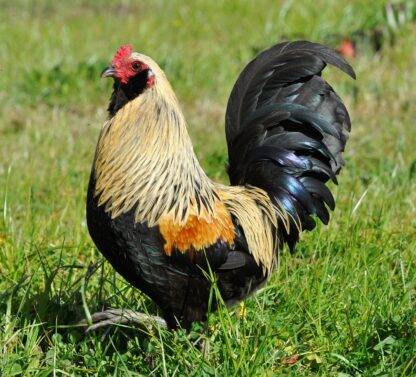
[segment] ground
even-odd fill
[[[238,1],[150,1],[94,1],[54,2],[49,0],[0,2],[0,359],[0,375],[137,376],[407,376],[416,375],[416,268],[414,255],[416,248],[416,106],[416,41],[415,6],[407,1],[399,18],[400,7],[386,12],[383,1]],[[122,307],[157,314],[157,308],[112,270],[92,244],[86,228],[84,203],[90,166],[111,90],[111,82],[98,77],[120,44],[131,43],[135,49],[152,56],[164,68],[184,108],[197,154],[211,178],[227,183],[224,167],[227,157],[223,123],[226,101],[239,72],[256,53],[280,40],[305,38],[337,47],[345,36],[357,40],[356,57],[349,58],[358,75],[355,82],[334,69],[326,69],[325,76],[345,100],[354,125],[345,156],[346,166],[339,178],[339,186],[333,186],[337,207],[329,224],[304,235],[293,256],[285,249],[270,283],[242,306],[210,315],[208,325],[196,324],[191,333],[146,330],[117,326],[108,331],[85,335],[75,324],[94,311],[110,307]],[[205,355],[195,346],[203,338],[211,347]]]

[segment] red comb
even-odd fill
[[[132,46],[130,45],[124,45],[120,47],[119,47],[111,63],[114,66],[121,64],[124,60],[130,56],[132,52]]]

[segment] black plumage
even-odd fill
[[[325,183],[330,179],[336,183],[336,177],[344,163],[342,156],[351,126],[349,115],[340,98],[321,76],[322,70],[329,64],[334,65],[355,79],[353,69],[336,52],[321,45],[305,41],[281,43],[263,52],[246,67],[240,75],[233,89],[228,103],[226,115],[226,133],[229,152],[229,173],[231,184],[248,184],[262,188],[267,191],[272,199],[279,201],[293,218],[289,233],[281,226],[282,235],[281,239],[287,242],[292,249],[298,238],[298,225],[294,222],[299,221],[302,229],[310,230],[314,228],[315,222],[311,215],[315,215],[326,224],[330,221],[327,207],[334,209],[334,200]]]
[[[97,247],[111,264],[129,283],[138,288],[152,299],[160,308],[169,328],[175,328],[179,325],[184,328],[189,328],[193,322],[206,320],[211,289],[211,283],[207,276],[212,271],[217,275],[218,285],[222,298],[227,305],[232,305],[242,300],[264,282],[266,278],[258,265],[250,255],[244,237],[240,229],[236,229],[236,243],[233,249],[220,241],[204,252],[196,259],[190,259],[188,254],[175,253],[171,256],[167,256],[163,249],[164,241],[157,226],[149,227],[145,224],[137,224],[134,220],[134,210],[113,219],[103,206],[98,206],[98,201],[94,194],[95,182],[95,172],[92,170],[87,197],[87,221],[89,232]],[[214,297],[210,309],[214,311],[218,305]],[[206,266],[209,260],[210,266]]]

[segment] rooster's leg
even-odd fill
[[[167,328],[167,324],[165,320],[159,317],[137,312],[127,309],[109,309],[104,311],[95,313],[91,316],[92,324],[86,328],[86,332],[94,331],[100,328],[106,327],[110,325],[121,324],[127,324],[136,323],[142,324],[151,328],[158,327]],[[82,324],[87,324],[87,321],[85,319],[79,323]]]

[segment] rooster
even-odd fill
[[[120,47],[109,66],[103,70],[101,76],[114,78],[114,86],[108,110],[109,116],[100,134],[93,163],[87,197],[87,221],[90,234],[96,246],[119,274],[153,300],[161,310],[164,320],[158,322],[172,329],[179,327],[189,329],[193,322],[206,320],[208,310],[216,310],[218,302],[209,300],[213,276],[225,305],[230,306],[242,301],[267,282],[276,266],[279,250],[286,244],[293,250],[301,231],[314,229],[316,217],[326,224],[329,219],[328,208],[334,210],[334,199],[325,183],[329,180],[336,182],[336,177],[344,163],[342,156],[351,126],[348,113],[340,98],[320,74],[329,63],[355,79],[355,74],[350,65],[334,51],[321,45],[305,41],[280,43],[261,53],[245,67],[233,88],[226,111],[225,127],[229,158],[228,167],[230,186],[214,182],[205,174],[195,154],[187,129],[187,124],[174,92],[161,68],[150,57],[133,51],[130,45]],[[91,329],[133,316],[130,311],[110,310],[93,315]]]

